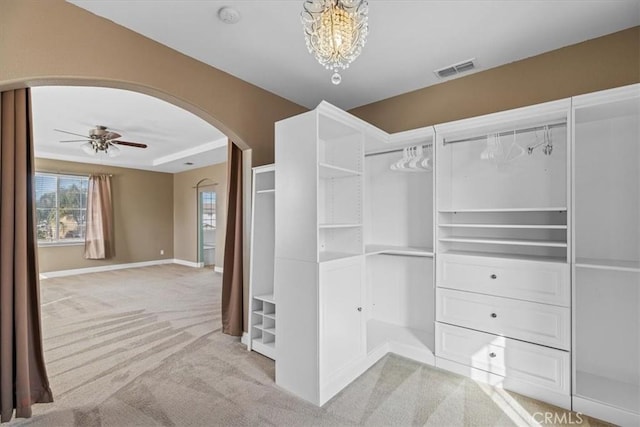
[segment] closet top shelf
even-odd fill
[[[506,212],[566,212],[568,208],[564,207],[531,207],[529,208],[472,208],[450,209],[439,209],[438,212],[441,213],[481,213],[486,212],[490,213],[493,212],[497,213]]]
[[[255,295],[254,298],[255,299],[263,301],[269,303],[275,304],[274,294],[265,294],[263,295]]]
[[[319,163],[318,165],[320,178],[339,178],[344,177],[359,176],[363,174],[359,171],[358,171],[324,163]]]
[[[264,189],[262,190],[258,190],[257,189],[256,194],[264,194],[275,193],[275,189]]]

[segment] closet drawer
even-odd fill
[[[570,303],[570,293],[569,264],[559,263],[472,256],[449,254],[444,254],[438,257],[436,283],[438,287],[457,289],[493,295],[564,306],[568,307]]]
[[[485,333],[448,325],[436,323],[436,356],[456,362],[461,364],[505,377],[512,380],[566,394],[570,394],[570,353]]]
[[[439,288],[436,292],[436,320],[438,321],[513,338],[566,350],[570,349],[570,313],[568,308],[554,306],[466,292]]]

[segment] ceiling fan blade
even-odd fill
[[[147,146],[146,144],[138,143],[123,141],[117,141],[113,140],[115,141],[109,141],[113,144],[116,144],[121,145],[134,147],[141,148],[147,148]]]
[[[110,140],[116,139],[120,137],[121,137],[121,135],[115,132],[109,131],[104,136],[105,139]]]
[[[56,129],[53,130],[55,131],[65,133],[73,135],[82,137],[87,139],[91,139],[86,135],[83,135],[75,133],[62,130]]]
[[[77,142],[81,142],[90,141],[90,139],[86,138],[87,139],[73,140],[64,140],[58,141],[62,143]]]

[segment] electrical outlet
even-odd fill
[[[164,255],[164,251],[162,248],[160,251],[160,255]]]

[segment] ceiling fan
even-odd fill
[[[108,130],[106,126],[96,125],[96,127],[89,130],[89,135],[87,136],[72,132],[56,129],[54,129],[55,131],[81,137],[84,139],[68,140],[62,140],[61,143],[80,142],[86,142],[81,147],[86,153],[94,155],[103,152],[110,157],[115,157],[121,152],[117,146],[127,146],[139,148],[147,148],[146,144],[117,140],[121,135],[115,132]]]

